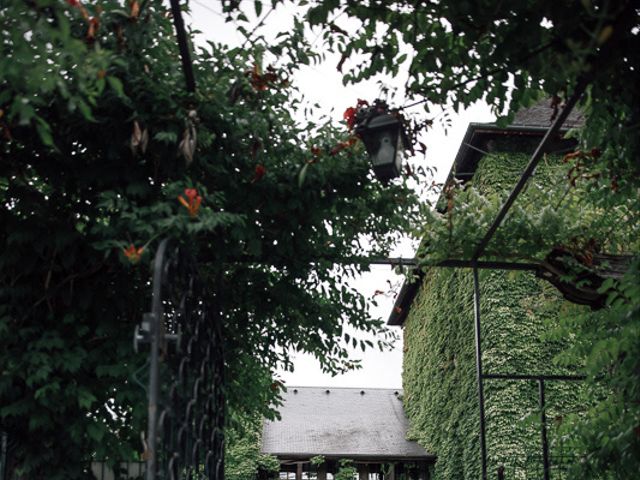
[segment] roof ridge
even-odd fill
[[[396,391],[400,391],[404,389],[400,388],[396,388],[376,387],[352,387],[318,386],[306,386],[288,385],[284,384],[287,390],[292,389],[299,389],[304,388],[308,389],[335,390],[377,390]]]

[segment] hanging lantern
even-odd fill
[[[390,113],[385,102],[376,100],[372,106],[362,108],[357,112],[355,132],[362,140],[369,155],[375,175],[381,182],[386,182],[400,175],[404,150],[408,144],[401,120],[398,115]]]

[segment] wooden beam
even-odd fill
[[[296,466],[296,480],[302,480],[303,466],[302,462],[298,462]]]

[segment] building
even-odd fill
[[[424,480],[428,478],[428,467],[435,462],[435,457],[415,442],[406,440],[408,424],[403,408],[402,391],[388,389],[352,388],[289,387],[283,398],[284,402],[280,410],[281,420],[265,421],[262,438],[262,453],[276,456],[280,461],[280,478],[300,480],[306,479],[332,480],[342,461],[347,460],[357,472],[360,480]]]
[[[432,474],[435,480],[481,478],[480,424],[474,331],[473,280],[469,269],[433,268],[419,274],[419,280],[402,286],[387,324],[403,328],[404,344],[403,373],[404,403],[409,422],[408,436],[439,457]],[[554,364],[553,358],[567,346],[568,339],[546,338],[545,334],[560,312],[576,307],[567,303],[553,285],[537,277],[535,272],[485,270],[480,272],[482,327],[482,355],[485,372],[497,377],[484,382],[484,402],[486,425],[486,447],[489,478],[543,478],[540,428],[538,382],[525,378],[514,379],[498,378],[520,375],[561,376],[575,374],[575,368]],[[471,181],[483,192],[509,193],[551,123],[554,113],[547,100],[520,112],[509,126],[493,124],[470,124],[459,150],[449,176],[463,182]],[[565,454],[559,429],[563,415],[577,410],[579,384],[556,381],[546,384],[546,416],[551,420],[545,430],[552,458],[553,478],[561,478]],[[564,154],[575,148],[575,141],[564,138],[566,130],[580,125],[582,120],[578,112],[568,118],[562,133],[552,140],[548,156],[540,166],[532,184],[545,181]],[[517,201],[526,202],[526,191]]]

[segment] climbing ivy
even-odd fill
[[[475,358],[472,278],[468,271],[429,269],[406,321],[404,335],[405,349],[403,382],[405,393],[405,406],[411,425],[409,435],[439,457],[434,471],[435,479],[478,478],[480,470],[479,421]],[[551,339],[542,335],[564,314],[570,315],[581,309],[564,302],[554,287],[525,272],[480,271],[484,370],[488,373],[564,374],[575,372],[577,362],[557,366],[553,359],[570,344],[568,337]],[[501,464],[518,479],[534,474],[539,467],[541,451],[536,382],[487,380],[485,384],[488,467],[493,476]],[[474,180],[476,186],[483,194],[491,195],[511,185],[528,157],[522,153],[515,153],[512,142],[503,143],[499,151],[483,158]],[[553,419],[575,412],[579,405],[576,401],[576,392],[586,387],[563,383],[547,384],[548,416],[550,423],[549,435],[554,455],[564,448]],[[543,167],[538,182],[544,182],[557,173],[558,165],[551,158],[547,169]]]

